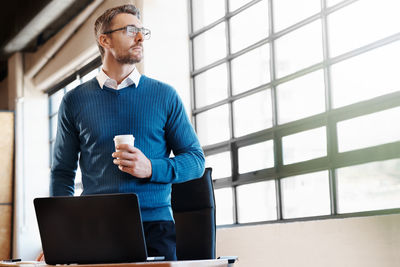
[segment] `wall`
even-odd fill
[[[8,81],[7,77],[1,81],[0,84],[0,110],[8,110]]]
[[[143,1],[143,26],[150,29],[152,35],[150,39],[144,42],[144,74],[169,84],[175,88],[182,99],[187,113],[190,114],[190,84],[189,51],[188,13],[187,0],[176,0],[172,2],[163,0],[153,0],[149,1]]]
[[[400,266],[400,214],[387,215],[340,219],[333,219],[301,222],[281,223],[217,229],[217,255],[239,255],[239,260],[235,267],[263,267],[268,266],[291,267],[339,267],[395,267]]]
[[[13,196],[13,173],[14,151],[14,112],[6,112],[2,111],[0,114],[0,169],[0,221],[0,259],[10,258],[11,254],[11,242],[12,218]]]
[[[10,88],[15,88],[16,102],[14,99],[15,105],[16,126],[15,167],[15,183],[14,188],[15,192],[14,213],[13,252],[13,257],[25,260],[30,260],[35,258],[40,250],[40,239],[38,233],[37,224],[33,204],[33,198],[48,195],[49,154],[48,131],[48,114],[47,95],[41,92],[36,90],[30,80],[15,74],[16,73],[22,73],[23,64],[21,54],[17,53],[8,61],[13,61],[13,68],[9,68],[9,73],[14,74],[9,76],[9,79]],[[10,77],[19,77],[17,81]]]

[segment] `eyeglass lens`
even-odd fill
[[[150,31],[147,29],[143,28],[139,28],[132,26],[127,26],[127,33],[131,36],[136,36],[136,35],[139,31],[143,36],[144,39],[149,39],[150,37]]]

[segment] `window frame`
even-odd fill
[[[217,20],[193,32],[193,9],[192,0],[187,0],[189,13],[188,25],[189,29],[189,42],[191,113],[196,130],[196,118],[198,114],[225,104],[229,106],[230,139],[216,144],[202,146],[206,156],[227,151],[231,153],[231,170],[232,176],[213,180],[215,189],[231,187],[233,192],[234,225],[238,225],[236,187],[245,184],[271,180],[275,180],[277,211],[277,220],[260,222],[244,223],[243,225],[254,224],[273,223],[285,221],[298,221],[384,214],[400,213],[400,208],[338,214],[337,199],[336,169],[364,163],[400,158],[396,152],[400,150],[400,141],[392,143],[338,153],[337,122],[400,106],[400,91],[384,95],[338,108],[333,108],[332,101],[330,69],[332,65],[394,42],[400,40],[400,33],[381,39],[335,57],[330,57],[329,50],[327,17],[332,13],[353,3],[358,0],[345,0],[327,8],[327,0],[321,0],[321,12],[320,12],[277,32],[273,32],[274,24],[272,10],[273,0],[268,0],[268,13],[269,19],[268,36],[258,42],[231,54],[230,41],[230,18],[261,1],[253,0],[233,11],[229,11],[229,0],[225,0],[225,15]],[[329,176],[331,214],[326,216],[301,217],[294,219],[283,219],[282,214],[282,194],[279,179],[314,172],[328,170]],[[280,84],[294,79],[317,70],[323,70],[325,89],[325,112],[309,117],[278,125],[276,87]],[[321,19],[322,29],[323,61],[277,79],[275,73],[276,68],[275,59],[275,40],[299,28]],[[273,127],[239,137],[234,137],[233,126],[233,101],[264,90],[271,90],[273,122]],[[240,56],[269,42],[271,81],[248,91],[235,95],[232,91],[232,78],[231,61]],[[282,137],[287,135],[326,126],[327,155],[325,157],[284,165],[282,151]],[[228,97],[215,103],[197,108],[195,98],[196,86],[194,80],[195,76],[221,64],[227,64]],[[225,34],[227,46],[227,52],[226,57],[211,63],[199,69],[195,69],[194,42],[195,37],[220,24],[225,23]],[[273,140],[275,163],[274,167],[241,174],[238,173],[238,148],[268,140]],[[221,225],[228,228],[233,225]]]

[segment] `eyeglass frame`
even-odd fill
[[[151,36],[151,31],[149,29],[142,27],[143,28],[139,28],[134,25],[127,25],[127,26],[112,30],[104,32],[102,33],[105,34],[110,34],[117,31],[124,30],[125,30],[128,36],[129,36],[128,26],[129,27],[134,28],[136,33],[137,34],[132,35],[132,37],[135,37],[140,31],[143,36],[143,39],[146,40],[148,40]],[[148,33],[147,35],[143,33],[143,31],[147,31]],[[147,39],[144,37],[149,36]]]

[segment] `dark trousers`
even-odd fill
[[[150,222],[143,222],[143,225],[146,242],[148,256],[165,256],[165,260],[170,261],[177,260],[176,255],[176,238],[175,225],[173,221],[152,221]]]

